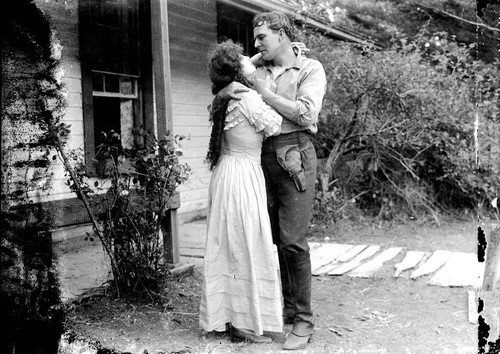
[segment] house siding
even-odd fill
[[[217,29],[216,0],[168,0],[168,13],[173,124],[174,134],[184,135],[190,139],[181,140],[181,147],[184,153],[180,161],[191,166],[192,173],[189,181],[179,187],[181,202],[178,217],[183,221],[206,215],[208,199],[208,187],[211,174],[204,160],[207,152],[211,128],[208,119],[207,107],[213,98],[206,68],[206,57],[211,44],[216,43]],[[79,58],[78,1],[64,2],[34,0],[37,7],[48,17],[56,37],[62,47],[61,67],[62,73],[62,81],[65,85],[67,105],[62,122],[72,126],[67,147],[84,149],[84,135],[82,99],[82,76]],[[67,178],[61,161],[55,160],[52,167],[53,177],[52,189],[47,193],[38,197],[40,201],[48,201],[74,198],[75,196],[65,184]]]
[[[34,2],[37,6],[49,20],[56,37],[62,47],[61,63],[62,77],[61,81],[65,86],[65,91],[67,103],[64,116],[62,117],[61,121],[71,126],[71,134],[69,135],[68,148],[73,149],[82,148],[84,147],[82,97],[81,70],[79,56],[78,21],[78,8],[77,1],[69,2],[59,2],[53,1],[35,0]],[[53,174],[52,183],[52,188],[46,193],[39,193],[36,201],[45,201],[66,199],[75,197],[74,193],[71,192],[65,183],[66,179],[63,166],[59,159],[52,162],[51,169]]]
[[[212,101],[211,84],[207,76],[206,62],[207,54],[211,44],[216,43],[217,33],[217,23],[215,1],[199,0],[168,0],[169,40],[170,44],[172,108],[173,112],[173,129],[175,134],[185,135],[191,139],[181,141],[183,153],[182,162],[189,164],[192,170],[192,174],[188,182],[179,188],[181,200],[179,215],[181,221],[206,215],[206,211],[208,199],[208,187],[211,174],[204,160],[206,155],[211,128],[208,119],[207,107]]]

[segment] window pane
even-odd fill
[[[134,81],[132,78],[122,77],[120,79],[120,93],[124,94],[131,95],[135,93],[134,86]]]
[[[92,75],[92,85],[93,91],[98,91],[100,92],[104,91],[104,75],[100,73],[93,72]]]
[[[139,4],[139,0],[82,0],[82,6],[90,11],[90,16],[85,16],[81,19],[88,22],[88,31],[84,32],[85,40],[88,43],[87,48],[92,69],[96,70],[128,74],[139,75],[139,23],[138,25]]]
[[[120,92],[119,87],[119,77],[115,75],[106,75],[105,80],[105,91],[108,92],[113,92],[117,93]]]
[[[107,133],[111,130],[113,130],[119,134],[121,134],[120,121],[120,98],[97,97],[93,97],[94,121],[94,132],[95,144],[96,148],[101,142],[101,132]]]
[[[121,23],[121,11],[120,6],[121,0],[102,0],[102,13],[103,17],[101,18],[101,22],[109,26],[113,26],[118,27]]]

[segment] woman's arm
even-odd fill
[[[239,93],[248,92],[249,88],[240,83],[236,82],[232,82],[223,89],[216,95],[212,104],[212,107],[216,107],[219,102],[230,99],[240,100]],[[292,42],[292,47],[297,50],[299,55],[304,55],[311,50],[302,42]],[[250,58],[250,60],[254,66],[258,67],[264,64],[261,53],[258,53]],[[283,110],[283,102],[281,102],[281,106],[278,102],[278,106]]]
[[[275,110],[271,106],[267,105],[257,93],[252,93],[250,94],[246,94],[244,99],[236,103],[237,108],[255,128],[257,132],[261,133],[266,137],[280,134],[283,117]]]
[[[240,100],[239,93],[248,92],[250,89],[244,85],[238,82],[231,82],[231,83],[217,93],[216,98],[217,99],[233,99]]]

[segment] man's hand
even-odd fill
[[[272,83],[271,78],[270,76],[266,75],[265,71],[261,70],[258,70],[255,75],[254,84],[253,88],[257,91],[260,95],[265,96],[265,94],[271,91],[271,87]]]
[[[232,99],[238,100],[242,99],[236,95],[239,93],[248,92],[249,88],[242,84],[238,82],[232,82],[224,88],[218,92],[217,97],[218,98],[223,100],[227,100]]]
[[[305,52],[306,53],[310,51],[310,49],[306,47],[306,45],[302,42],[292,42],[291,44],[294,51],[298,51],[298,54],[301,55],[305,56]]]

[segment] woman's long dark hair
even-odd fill
[[[219,43],[213,47],[209,54],[209,63],[208,67],[210,79],[212,83],[212,94],[217,95],[217,93],[233,81],[239,82],[249,87],[249,81],[241,75],[241,56],[243,52],[242,46],[230,40],[226,41]],[[209,165],[209,169],[213,170],[219,161],[223,138],[226,114],[227,107],[230,99],[221,99],[216,96],[212,103],[212,112],[210,118],[212,122],[212,130],[206,160]]]

